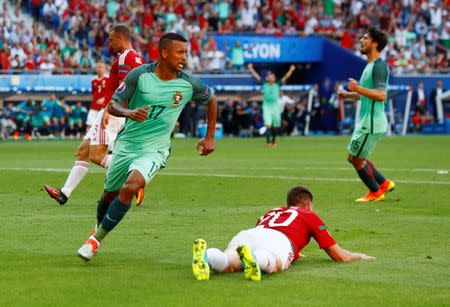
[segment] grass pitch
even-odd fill
[[[174,140],[172,155],[167,166],[146,189],[146,197],[141,208],[133,206],[121,224],[107,237],[98,254],[91,263],[84,263],[76,255],[77,249],[84,241],[95,222],[97,200],[101,194],[104,175],[103,169],[92,166],[89,173],[65,206],[57,206],[42,189],[43,184],[62,185],[73,162],[73,153],[78,143],[74,141],[56,142],[0,142],[0,306],[231,306],[358,305],[449,305],[450,298],[450,137],[399,137],[383,138],[371,158],[382,172],[397,183],[397,189],[382,203],[356,204],[353,200],[365,193],[365,188],[346,160],[347,137],[317,138],[283,138],[276,149],[265,148],[263,139],[228,139],[217,141],[217,151],[204,159],[194,152],[196,140]],[[215,275],[207,282],[196,282],[191,272],[192,241],[200,237],[206,239],[210,247],[224,248],[233,235],[242,229],[251,228],[263,213],[283,203],[287,189],[298,184],[309,186],[315,197],[315,209],[328,225],[331,233],[340,245],[352,251],[359,251],[377,257],[377,261],[340,264],[332,262],[313,240],[302,252],[307,256],[285,272],[264,277],[261,283],[247,282],[240,273]]]

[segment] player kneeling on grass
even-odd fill
[[[227,249],[223,252],[216,248],[207,248],[206,240],[200,239],[195,240],[193,246],[193,261],[192,266],[194,275],[197,280],[208,280],[210,275],[210,269],[216,272],[234,272],[244,270],[244,275],[246,279],[257,281],[261,280],[261,271],[267,273],[274,273],[289,268],[292,262],[298,260],[301,251],[309,242],[312,236],[318,243],[320,248],[324,250],[334,261],[345,262],[359,260],[372,260],[376,258],[364,254],[350,252],[340,247],[329,233],[322,219],[313,212],[313,195],[307,188],[297,186],[287,192],[287,206],[271,210],[261,217],[254,228],[242,231],[235,236],[228,245]]]

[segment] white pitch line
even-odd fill
[[[447,169],[438,169],[418,168],[384,168],[380,167],[379,169],[383,171],[396,171],[417,172],[427,172],[436,173],[439,171],[450,171]],[[354,170],[351,166],[349,167],[303,167],[303,169],[308,170],[339,170],[354,171]]]
[[[208,177],[235,178],[263,179],[274,179],[291,180],[322,181],[345,182],[359,182],[359,179],[342,178],[322,177],[311,177],[289,176],[260,175],[256,176],[252,175],[228,174],[210,174],[188,173],[172,173],[169,171],[162,171],[159,175],[168,176],[177,176],[200,177]],[[61,168],[0,168],[0,170],[7,171],[26,171],[33,172],[37,171],[48,172],[69,172],[71,169]],[[450,181],[442,181],[420,180],[406,180],[398,179],[394,181],[398,183],[413,184],[445,185],[450,185]],[[96,173],[104,173],[104,170],[99,169],[95,170],[95,169],[89,172]]]
[[[300,170],[298,169],[307,170],[328,170],[345,171],[349,171],[354,172],[354,170],[351,166],[347,167],[311,167],[307,166],[303,167],[272,167],[260,166],[262,167],[236,168],[219,168],[215,167],[206,169],[198,168],[171,167],[168,169],[173,170],[222,170],[232,171],[235,170],[237,171],[242,170],[277,170]],[[450,169],[433,169],[419,168],[415,169],[405,168],[379,168],[380,170],[385,171],[394,171],[417,172],[427,172],[436,173],[439,171],[445,171],[450,172]]]
[[[183,171],[212,171],[222,170],[226,171],[229,170],[233,171],[259,170],[257,171],[266,170],[290,170],[294,171],[299,169],[306,170],[336,170],[349,171],[354,172],[354,169],[350,167],[340,167],[338,168],[328,167],[269,167],[270,168],[265,167],[257,168],[259,167],[241,168],[186,168],[170,167],[166,170]],[[0,168],[0,170],[14,170],[21,171],[28,170],[33,171],[56,172],[70,172],[71,169],[61,168]],[[380,170],[385,171],[394,171],[417,172],[427,172],[436,173],[439,171],[446,171],[450,172],[450,169],[423,169],[393,168],[380,168]],[[94,173],[101,173],[103,170],[95,170]]]
[[[360,179],[341,178],[319,177],[307,177],[285,176],[259,175],[257,176],[246,175],[232,174],[209,174],[187,173],[176,173],[162,172],[161,175],[176,176],[184,176],[203,177],[207,176],[214,177],[237,178],[262,179],[272,179],[295,180],[323,181],[330,181],[353,182],[360,182]],[[450,181],[438,181],[416,180],[403,180],[395,180],[396,183],[419,184],[442,185],[450,185]]]
[[[294,165],[300,164],[323,165],[341,165],[344,163],[336,161],[334,162],[332,161],[327,161],[325,164],[323,161],[303,160],[293,160],[281,159],[277,159],[277,162],[287,162]],[[179,161],[181,160],[188,161],[194,161],[199,159],[196,157],[197,158],[179,157],[179,156],[175,159]],[[240,158],[240,159],[233,158],[233,162],[255,162],[254,160],[250,159],[244,159]],[[229,162],[229,158],[219,157],[214,157],[215,162],[216,161],[224,161]]]

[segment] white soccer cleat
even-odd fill
[[[92,234],[86,241],[78,250],[78,254],[85,262],[89,261],[94,257],[98,250],[100,243]]]
[[[264,135],[266,133],[267,129],[268,128],[264,126],[259,129],[259,133],[260,135]]]

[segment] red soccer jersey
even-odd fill
[[[105,105],[104,101],[103,104],[97,104],[96,101],[101,98],[106,96],[106,89],[108,78],[106,77],[102,77],[104,78],[97,78],[93,79],[91,83],[92,87],[92,96],[91,109],[100,111]]]
[[[112,96],[120,84],[119,80],[123,80],[131,70],[143,64],[143,59],[135,50],[131,49],[127,49],[116,58],[111,67],[110,72],[109,78],[107,84],[107,95],[105,100],[107,106]]]
[[[312,236],[318,243],[321,249],[327,248],[333,246],[336,242],[327,230],[327,227],[317,214],[311,211],[306,209],[294,207],[284,207],[271,210],[258,220],[257,226],[273,229],[282,232],[290,241],[294,249],[294,261],[298,259],[299,253],[309,242]]]

